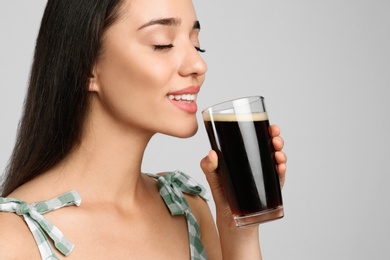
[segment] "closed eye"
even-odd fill
[[[171,45],[173,44],[169,44],[167,45],[155,45],[153,46],[155,51],[159,51],[169,49],[175,46]]]
[[[153,47],[155,51],[157,51],[166,50],[174,47],[173,44],[170,44],[166,45],[154,45]],[[199,48],[201,47],[196,47],[195,45],[195,49],[199,52],[203,53],[207,51],[203,49]]]
[[[203,53],[207,51],[204,49],[199,48],[201,47],[195,47],[195,49],[199,52]]]

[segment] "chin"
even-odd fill
[[[183,133],[183,135],[181,136],[177,136],[180,138],[188,138],[194,136],[197,132],[198,128],[197,126],[194,130],[187,133]]]
[[[162,134],[166,134],[174,137],[183,138],[188,138],[194,136],[197,132],[198,128],[198,124],[196,123],[195,125],[191,126],[181,127],[177,129],[164,133]]]

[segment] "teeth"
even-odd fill
[[[181,95],[168,95],[168,98],[172,100],[173,100],[173,99],[177,101],[181,100],[188,101],[194,101],[196,98],[196,94],[185,94]]]

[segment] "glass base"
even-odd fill
[[[284,214],[284,210],[282,205],[280,207],[273,209],[252,214],[243,216],[234,216],[234,219],[237,227],[244,227],[258,224],[278,219],[283,218]]]

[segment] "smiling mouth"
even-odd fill
[[[170,94],[169,96],[168,94],[168,98],[171,100],[180,101],[190,103],[196,101],[197,95],[198,94],[190,94],[174,95]]]

